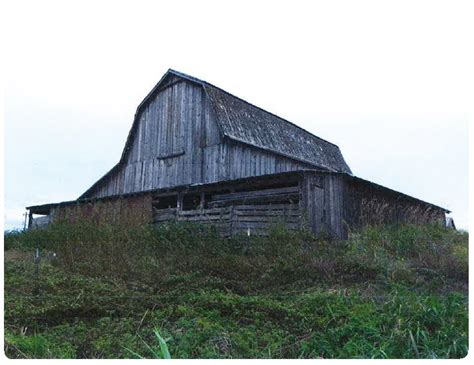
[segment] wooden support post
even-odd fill
[[[311,229],[312,227],[311,217],[310,210],[312,204],[310,204],[310,191],[309,187],[310,183],[310,177],[308,173],[304,173],[302,179],[299,183],[300,197],[300,209],[302,216],[302,221],[301,223],[305,229]]]
[[[28,227],[27,228],[28,220],[28,209],[27,212],[26,210],[24,214],[23,214],[25,218],[24,221],[24,229],[25,231]]]
[[[229,208],[230,215],[229,224],[229,232],[231,236],[234,234],[234,229],[236,216],[234,210],[234,205],[231,205]]]
[[[28,228],[27,226],[28,230],[30,228],[32,228],[33,220],[33,214],[30,210],[29,212],[28,217]]]
[[[205,206],[205,193],[202,191],[200,194],[200,204],[199,206],[200,210],[203,210]]]
[[[177,198],[176,215],[177,220],[179,220],[180,216],[181,211],[182,213],[183,199],[183,195],[182,193],[178,193]]]

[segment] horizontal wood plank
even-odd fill
[[[284,194],[297,193],[299,192],[299,188],[297,186],[293,187],[289,187],[272,189],[268,189],[253,191],[248,191],[226,194],[220,194],[214,195],[211,199],[212,201],[216,201],[231,200],[252,198],[272,195],[272,196]]]

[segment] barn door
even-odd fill
[[[316,185],[311,185],[312,201],[312,213],[311,211],[312,220],[311,224],[312,230],[315,234],[319,234],[324,230],[325,222],[325,207],[324,188]]]

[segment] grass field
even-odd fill
[[[368,227],[344,242],[329,241],[304,232],[291,233],[276,226],[269,237],[238,236],[223,240],[212,229],[190,224],[177,223],[159,227],[116,228],[85,224],[72,226],[58,224],[45,230],[6,233],[5,238],[5,352],[9,358],[102,358],[167,357],[167,349],[171,358],[463,358],[468,352],[468,308],[467,287],[468,265],[468,234],[434,226]],[[42,255],[38,274],[33,260],[34,249],[40,246]]]

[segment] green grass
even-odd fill
[[[159,345],[159,349],[156,349],[155,346],[147,344],[144,340],[145,347],[146,346],[153,358],[158,359],[171,359],[171,356],[167,345],[166,340],[164,340],[156,329],[153,330],[153,331],[156,337],[156,339]],[[146,359],[147,357],[143,355],[141,355],[132,350],[125,348],[128,351],[135,357],[139,359]]]
[[[463,358],[468,352],[468,310],[467,285],[468,263],[468,234],[435,226],[368,227],[345,242],[328,241],[305,232],[289,232],[276,227],[269,237],[240,236],[225,240],[210,228],[188,224],[172,224],[160,227],[117,228],[84,224],[73,226],[57,225],[44,230],[10,233],[5,236],[5,353],[11,358],[224,358]],[[34,275],[33,252],[38,245],[45,252],[56,252],[56,256],[42,259],[39,278]]]

